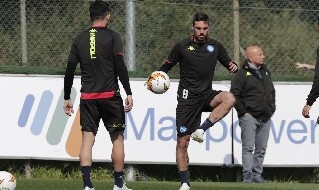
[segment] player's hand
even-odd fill
[[[238,65],[233,61],[231,61],[228,65],[228,70],[232,73],[234,73],[238,71]]]
[[[72,103],[71,99],[67,100],[66,101],[65,99],[63,108],[65,113],[69,116],[70,116],[74,113],[73,106],[73,101]]]
[[[311,116],[309,114],[311,106],[310,106],[306,104],[303,108],[302,110],[302,114],[305,118],[309,118]]]
[[[304,68],[312,70],[316,69],[315,68],[315,66],[313,65],[300,63],[298,62],[295,64],[297,65],[296,68]]]
[[[295,69],[296,68],[305,68],[305,65],[301,63],[297,62],[296,65]]]
[[[124,111],[127,112],[131,111],[131,110],[133,106],[133,100],[132,95],[128,95],[126,99],[125,100]]]

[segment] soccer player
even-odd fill
[[[82,32],[74,40],[70,52],[64,79],[64,110],[66,114],[70,116],[73,112],[73,104],[70,98],[71,88],[73,84],[74,72],[78,63],[80,63],[81,73],[81,82],[80,115],[80,123],[82,127],[82,142],[80,152],[80,163],[83,180],[84,190],[94,190],[90,177],[92,160],[92,149],[99,127],[99,123],[102,118],[105,127],[109,132],[113,146],[111,156],[114,172],[114,178],[115,184],[112,190],[129,190],[125,185],[122,180],[124,173],[124,141],[123,132],[125,129],[125,112],[131,111],[133,104],[132,96],[127,69],[124,62],[123,55],[123,47],[121,39],[118,33],[112,30],[107,28],[110,17],[110,12],[109,5],[101,0],[97,0],[89,6],[90,17],[92,22],[90,28]],[[119,77],[127,96],[123,107],[123,101],[119,91],[118,78]]]
[[[319,46],[317,49],[317,59],[316,64],[314,68],[315,72],[315,75],[313,81],[312,87],[310,91],[306,100],[306,104],[304,106],[302,110],[302,114],[305,118],[309,118],[310,116],[310,111],[311,107],[316,100],[319,96]],[[319,32],[319,17],[318,15],[317,22],[317,29]],[[318,116],[317,123],[319,123],[319,118]]]
[[[173,66],[179,63],[180,69],[180,79],[177,94],[177,98],[178,102],[176,110],[177,143],[176,148],[176,160],[180,178],[181,184],[180,190],[189,190],[190,188],[188,167],[189,163],[188,151],[187,150],[192,132],[194,141],[202,142],[204,132],[225,116],[231,109],[235,102],[234,96],[230,93],[212,89],[212,82],[216,65],[218,61],[232,73],[236,72],[238,68],[237,64],[230,59],[223,45],[214,39],[208,38],[209,26],[209,17],[204,13],[196,13],[193,18],[192,28],[193,30],[193,35],[175,44],[165,63],[158,69],[167,73]],[[205,122],[200,126],[202,112],[211,112]]]
[[[242,150],[243,181],[248,183],[253,182],[261,183],[268,182],[262,177],[263,167],[263,162],[266,152],[271,122],[271,117],[274,113],[276,108],[275,101],[275,90],[272,82],[270,73],[264,62],[265,57],[260,47],[256,46],[249,46],[246,50],[246,56],[247,60],[244,62],[242,67],[231,81],[231,86],[230,91],[236,98],[235,108],[238,114],[239,124],[241,128]]]

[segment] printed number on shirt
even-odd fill
[[[184,89],[183,90],[182,98],[185,99],[189,98],[188,97],[188,90]]]

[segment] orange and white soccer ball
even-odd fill
[[[16,186],[16,182],[17,184],[15,177],[10,173],[6,171],[0,171],[0,190],[15,190]]]
[[[170,85],[170,79],[168,75],[165,72],[161,71],[154,71],[150,76],[147,82],[148,89],[154,93],[157,94],[162,94],[166,92],[169,89]]]

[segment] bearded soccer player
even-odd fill
[[[176,110],[177,143],[176,148],[176,159],[181,185],[180,190],[190,190],[188,164],[189,166],[188,148],[190,137],[199,142],[203,142],[203,135],[206,130],[211,127],[228,113],[235,103],[235,97],[229,92],[212,89],[212,82],[214,75],[214,71],[218,61],[232,73],[236,72],[238,68],[237,64],[229,58],[228,54],[223,45],[214,39],[208,38],[209,26],[209,17],[204,13],[196,13],[193,18],[192,28],[193,30],[193,35],[175,44],[168,57],[165,63],[158,69],[167,73],[173,66],[179,63],[180,69],[180,79],[177,94],[177,98],[178,102]],[[202,112],[211,112],[208,118],[200,125]]]

